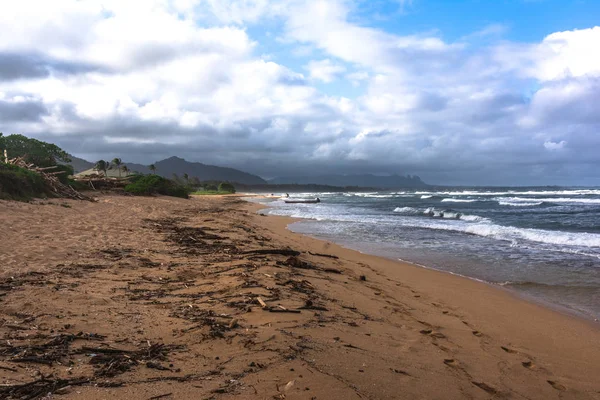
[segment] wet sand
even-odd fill
[[[482,399],[499,398],[532,399],[600,399],[600,330],[597,325],[522,300],[503,290],[456,276],[364,254],[291,232],[285,228],[291,219],[256,215],[258,205],[246,203],[235,197],[197,197],[190,200],[167,198],[142,198],[105,195],[96,203],[54,200],[30,204],[0,201],[0,398],[41,396],[58,391],[52,398],[77,399],[226,399],[230,398],[269,399]]]

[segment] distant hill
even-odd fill
[[[295,193],[318,192],[356,192],[375,191],[380,188],[364,187],[359,187],[355,186],[349,187],[341,187],[328,185],[306,184],[262,184],[254,185],[236,184],[235,187],[238,192],[242,192],[263,193],[267,192],[283,194],[284,193]]]
[[[223,181],[236,182],[248,185],[266,184],[267,182],[258,176],[241,171],[236,169],[203,164],[196,162],[190,162],[178,157],[171,157],[153,164],[156,166],[156,174],[167,178],[171,178],[175,174],[182,177],[186,172],[190,178],[196,177],[201,181]],[[94,167],[95,164],[76,157],[72,157],[72,165],[77,173]],[[140,164],[123,162],[131,171],[146,174],[151,172],[148,166]]]
[[[244,172],[236,169],[203,164],[196,162],[190,162],[178,157],[172,157],[155,163],[156,169],[156,173],[165,177],[169,178],[174,174],[181,176],[186,173],[191,177],[196,177],[202,181],[221,181],[238,182],[244,184],[263,184],[267,182],[259,176]]]
[[[69,164],[74,168],[74,172],[77,173],[87,170],[94,167],[95,164],[93,163],[77,157],[71,156],[70,156],[72,161]]]
[[[421,180],[418,176],[402,176],[398,175],[382,176],[367,174],[362,174],[358,175],[332,175],[310,176],[288,177],[279,177],[269,180],[269,184],[297,184],[304,185],[308,184],[327,185],[341,187],[351,186],[360,187],[373,187],[389,189],[423,187],[428,185]]]

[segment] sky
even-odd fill
[[[416,174],[428,183],[454,185],[600,185],[600,0],[109,0],[0,0],[0,133],[19,133],[58,144],[73,155],[93,161],[118,157],[128,161],[148,164],[175,155],[187,160],[237,168],[266,177],[333,173]]]

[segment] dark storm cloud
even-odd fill
[[[22,79],[42,78],[50,76],[53,73],[61,75],[71,75],[95,71],[107,71],[99,66],[83,63],[69,62],[52,58],[48,56],[36,53],[16,53],[0,52],[0,81],[8,81]]]
[[[48,114],[48,110],[42,102],[36,101],[10,102],[0,100],[0,121],[5,122],[24,122],[28,121],[31,122],[40,120],[41,117]]]

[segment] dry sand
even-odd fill
[[[48,398],[75,399],[399,399],[600,399],[600,330],[593,323],[559,313],[522,300],[502,290],[464,278],[367,255],[293,233],[286,229],[289,219],[256,215],[257,207],[234,197],[199,197],[188,200],[165,198],[140,198],[105,195],[96,203],[56,200],[27,204],[0,200],[0,398],[41,397],[62,387]],[[302,253],[298,256],[252,253],[253,250],[290,249]],[[268,305],[263,310],[257,297]]]

